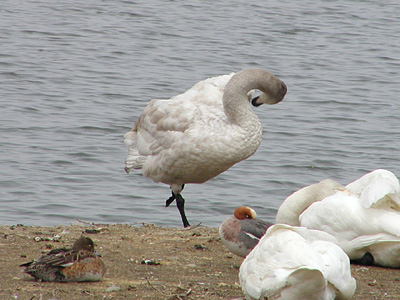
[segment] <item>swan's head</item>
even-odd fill
[[[271,79],[268,86],[267,90],[268,92],[267,93],[263,92],[258,96],[252,99],[251,102],[253,106],[257,107],[263,104],[270,104],[270,105],[278,103],[283,100],[283,99],[287,92],[287,87],[283,81],[272,75],[271,74]]]

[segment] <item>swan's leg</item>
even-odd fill
[[[181,217],[184,227],[189,227],[190,225],[186,217],[184,209],[184,205],[185,201],[181,194],[177,194],[176,197],[177,206],[180,213]]]
[[[172,196],[168,199],[166,201],[166,207],[170,207],[168,206],[176,199],[176,195],[172,192]]]
[[[177,206],[180,213],[181,217],[184,227],[189,227],[190,225],[186,217],[184,209],[184,205],[185,201],[183,197],[182,197],[180,193],[174,194],[176,193],[172,192],[172,196],[168,199],[166,201],[166,207],[167,207],[175,200],[176,200]],[[182,188],[182,190],[184,186],[183,184]]]
[[[166,207],[167,207],[175,200],[176,200],[178,194],[183,190],[185,185],[183,184],[181,187],[180,191],[176,193],[175,194],[172,190],[172,195],[169,199],[166,200]],[[172,189],[172,187],[170,188]]]

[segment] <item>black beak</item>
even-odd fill
[[[259,96],[255,97],[251,100],[252,105],[256,107],[260,106],[264,103],[257,102],[257,101],[259,98]]]

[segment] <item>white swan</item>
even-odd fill
[[[313,194],[318,188],[318,184],[301,190],[295,193],[284,201],[291,202],[294,207],[296,202],[300,206],[306,202],[309,206],[297,216],[301,226],[325,231],[336,237],[339,245],[347,253],[351,260],[358,260],[362,263],[400,268],[400,201],[399,197],[400,185],[395,175],[390,171],[379,169],[365,175],[359,179],[347,185],[345,189],[337,191],[332,195],[310,204]],[[287,202],[282,208],[281,215],[286,215],[283,210],[290,206]],[[309,193],[304,193],[307,189]]]
[[[184,200],[180,193],[186,183],[202,183],[225,171],[234,165],[255,153],[261,141],[262,130],[260,122],[251,107],[247,94],[252,90],[257,89],[261,91],[260,96],[253,99],[252,104],[256,106],[263,104],[274,104],[280,102],[285,96],[287,89],[284,83],[273,75],[266,71],[258,69],[247,69],[237,73],[211,78],[200,82],[184,93],[167,100],[151,100],[131,131],[125,134],[125,142],[129,147],[125,163],[127,173],[131,168],[142,169],[142,174],[156,182],[160,182],[170,185],[173,195],[165,202],[168,207],[175,199],[185,227],[190,226],[184,211]]]
[[[303,227],[293,227],[288,225],[278,224],[270,227],[254,249],[247,256],[240,267],[239,278],[241,286],[247,300],[257,299],[294,300],[318,300],[349,299],[354,294],[356,287],[355,279],[351,275],[349,259],[340,247],[335,244],[336,240],[333,236],[321,231],[308,229]]]

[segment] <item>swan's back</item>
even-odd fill
[[[240,268],[239,278],[242,289],[247,299],[274,299],[297,300],[324,300],[333,299],[337,296],[341,299],[349,299],[355,292],[355,280],[351,277],[349,260],[345,253],[336,245],[331,242],[334,238],[325,233],[278,224],[270,227],[259,243],[245,259]],[[327,240],[318,240],[322,238]]]

